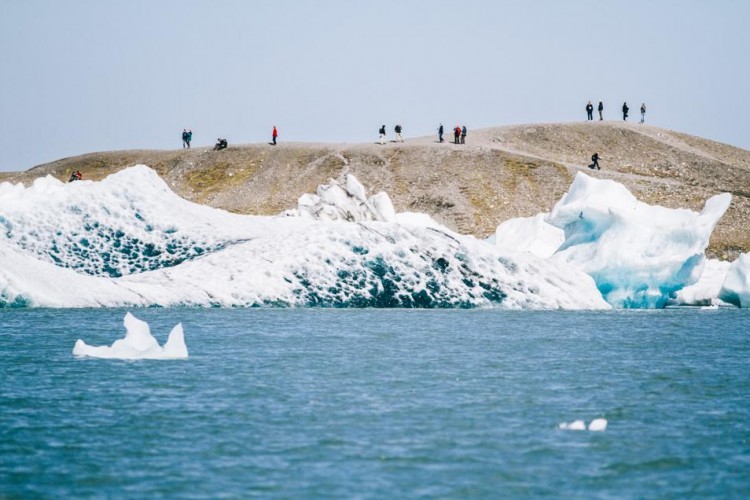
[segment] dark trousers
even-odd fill
[[[604,120],[603,119],[602,112],[602,110],[599,110],[600,121]]]
[[[588,121],[592,121],[593,119],[593,111],[587,111],[587,117]]]
[[[278,144],[276,142],[277,137],[275,136],[272,137],[273,145],[274,145]]]

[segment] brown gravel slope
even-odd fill
[[[708,197],[721,192],[732,192],[734,201],[714,232],[708,254],[729,260],[750,249],[750,151],[685,134],[646,125],[617,122],[521,125],[470,131],[466,145],[438,144],[435,137],[408,139],[405,143],[365,144],[282,143],[275,147],[266,144],[234,145],[218,153],[207,148],[167,151],[125,151],[94,153],[56,161],[19,173],[4,174],[0,180],[28,182],[47,173],[66,181],[72,169],[81,169],[85,178],[97,180],[123,168],[140,163],[153,167],[178,194],[192,201],[240,213],[267,215],[295,206],[299,195],[316,190],[317,185],[351,172],[361,180],[370,194],[382,190],[389,193],[398,211],[424,211],[459,232],[486,237],[504,220],[548,211],[566,191],[577,171],[623,183],[640,199],[651,204],[700,210]],[[586,168],[592,152],[599,152],[602,170],[594,172]]]

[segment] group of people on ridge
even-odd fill
[[[183,148],[190,148],[190,143],[192,139],[192,130],[183,129],[182,138],[183,144]],[[226,149],[228,145],[227,140],[222,138],[218,138],[213,150],[219,150]],[[274,124],[272,132],[272,142],[268,144],[277,145],[278,132],[277,128]]]
[[[72,172],[68,182],[73,182],[78,180],[82,180],[82,173],[79,171],[81,170],[76,170]]]
[[[467,129],[465,125],[463,126],[458,125],[453,129],[454,137],[454,144],[465,144],[465,138],[467,134]],[[442,124],[440,124],[438,130],[438,139],[440,143],[444,142],[443,133],[444,135],[444,128]]]
[[[588,101],[586,107],[587,117],[587,121],[593,121],[593,115],[594,107],[591,101]],[[627,104],[625,101],[622,106],[623,120],[627,121],[629,110],[630,109]],[[645,123],[646,106],[644,101],[640,107],[641,117],[640,123]],[[599,120],[602,121],[603,119],[603,114],[604,106],[602,101],[599,101],[598,106]]]
[[[454,137],[454,144],[465,144],[465,140],[467,133],[467,127],[458,125],[453,129]],[[379,135],[378,144],[386,144],[386,126],[382,124],[378,131]],[[395,140],[392,142],[404,142],[402,135],[403,127],[398,123],[394,128],[396,136]],[[438,139],[440,143],[444,142],[444,127],[442,123],[438,126]]]

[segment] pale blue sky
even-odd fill
[[[379,125],[402,122],[405,137],[432,134],[440,122],[450,126],[460,123],[473,129],[506,124],[584,120],[586,100],[605,101],[605,119],[619,119],[623,101],[630,103],[632,120],[637,120],[640,102],[648,103],[647,122],[750,149],[750,62],[750,2],[682,0],[373,1],[345,0],[328,1],[66,0],[0,0],[0,170],[21,170],[63,157],[104,150],[181,148],[181,129],[192,128],[194,146],[211,145],[221,136],[233,143],[268,142],[273,124],[279,127],[281,141],[374,142]]]

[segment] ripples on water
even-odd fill
[[[750,313],[745,310],[692,310],[584,312],[422,311],[386,310],[233,310],[153,309],[132,311],[151,324],[152,331],[162,344],[172,326],[182,320],[191,358],[183,361],[118,361],[74,358],[70,353],[77,337],[93,345],[108,344],[124,335],[122,310],[0,310],[0,496],[204,497],[273,496],[296,497],[480,497],[553,495],[570,497],[747,496],[750,491]],[[607,417],[610,427],[602,433],[557,430],[558,423]]]

